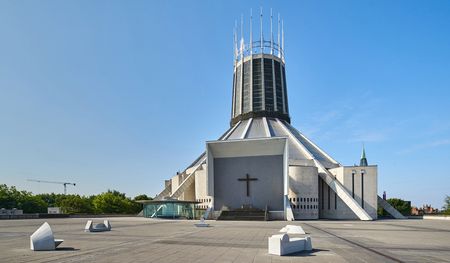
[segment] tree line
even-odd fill
[[[132,199],[126,196],[125,194],[115,190],[109,190],[98,195],[82,196],[75,194],[57,194],[53,193],[39,194],[34,195],[30,192],[17,190],[15,186],[8,187],[6,184],[0,184],[0,208],[11,209],[15,208],[23,210],[24,213],[47,213],[47,207],[60,207],[63,213],[72,214],[136,214],[142,210],[142,205],[134,201],[140,200],[150,200],[153,199],[144,194],[136,196]]]
[[[397,198],[391,198],[386,200],[386,201],[403,215],[408,217],[411,213],[411,203],[407,201]],[[450,196],[446,196],[444,200],[444,205],[440,213],[446,215],[450,215]],[[387,216],[388,214],[385,210],[380,207],[378,207],[378,216]]]
[[[450,196],[446,196],[445,201],[444,199],[443,213],[446,215],[450,215]]]

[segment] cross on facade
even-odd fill
[[[238,181],[246,181],[246,191],[248,197],[249,195],[249,185],[250,181],[255,181],[259,179],[255,178],[250,178],[249,173],[248,175],[247,173],[245,178],[238,178]]]

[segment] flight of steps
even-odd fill
[[[220,215],[217,219],[218,220],[227,220],[246,221],[265,221],[266,219],[265,212],[264,210],[256,209],[237,209],[235,210],[226,210],[222,211]]]

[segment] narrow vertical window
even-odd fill
[[[275,80],[276,92],[276,98],[277,106],[276,104],[277,111],[279,111],[283,112],[283,94],[282,90],[281,73],[281,67],[279,62],[275,60],[274,61]]]
[[[287,90],[286,77],[285,72],[285,68],[286,67],[282,66],[282,70],[283,86],[284,97],[283,99],[284,101],[285,113],[289,112],[288,105]]]
[[[262,87],[263,87],[262,78],[263,78],[262,73],[262,66],[261,59],[254,59],[253,62],[253,111],[259,111],[263,110],[262,105],[263,92]]]
[[[337,210],[337,195],[335,192],[334,197],[334,209]]]
[[[250,105],[250,101],[251,93],[250,95],[251,75],[251,61],[245,61],[243,65],[243,75],[242,96],[242,102],[243,106],[242,109],[242,113],[245,113],[251,111]]]
[[[322,194],[321,199],[322,209],[324,209],[324,183],[322,179],[321,181],[322,186],[321,188],[322,192],[321,190],[321,196]]]
[[[274,106],[274,97],[273,78],[272,59],[266,59],[266,57],[263,61],[264,65],[264,83],[265,105],[265,109],[263,110],[269,111],[273,111],[275,107]]]
[[[235,115],[238,115],[242,113],[241,111],[242,95],[242,78],[241,80],[242,74],[241,76],[242,65],[237,67],[236,80],[235,99],[236,97],[235,104]]]
[[[353,170],[352,173],[352,196],[354,199],[354,178],[356,171]]]
[[[233,100],[232,111],[232,116],[233,118],[237,115],[235,114],[236,108],[235,104],[236,100],[236,90],[235,92],[236,86],[236,74],[234,71],[233,76],[233,87],[232,96]]]
[[[365,170],[361,170],[361,203],[363,210],[364,208],[364,178]]]
[[[330,188],[328,185],[328,209],[330,209]]]

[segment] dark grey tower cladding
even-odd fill
[[[270,40],[264,40],[263,31],[262,12],[261,10],[260,21],[260,36],[258,41],[253,41],[252,28],[252,16],[250,16],[250,41],[246,45],[243,35],[243,21],[241,18],[241,31],[240,48],[237,47],[237,36],[236,29],[234,38],[235,44],[235,53],[233,83],[232,113],[231,126],[242,120],[259,117],[274,117],[290,122],[288,104],[284,54],[284,33],[282,20],[280,32],[280,19],[278,14],[278,20],[277,41],[274,41],[273,32],[273,21],[272,10],[270,16]]]

